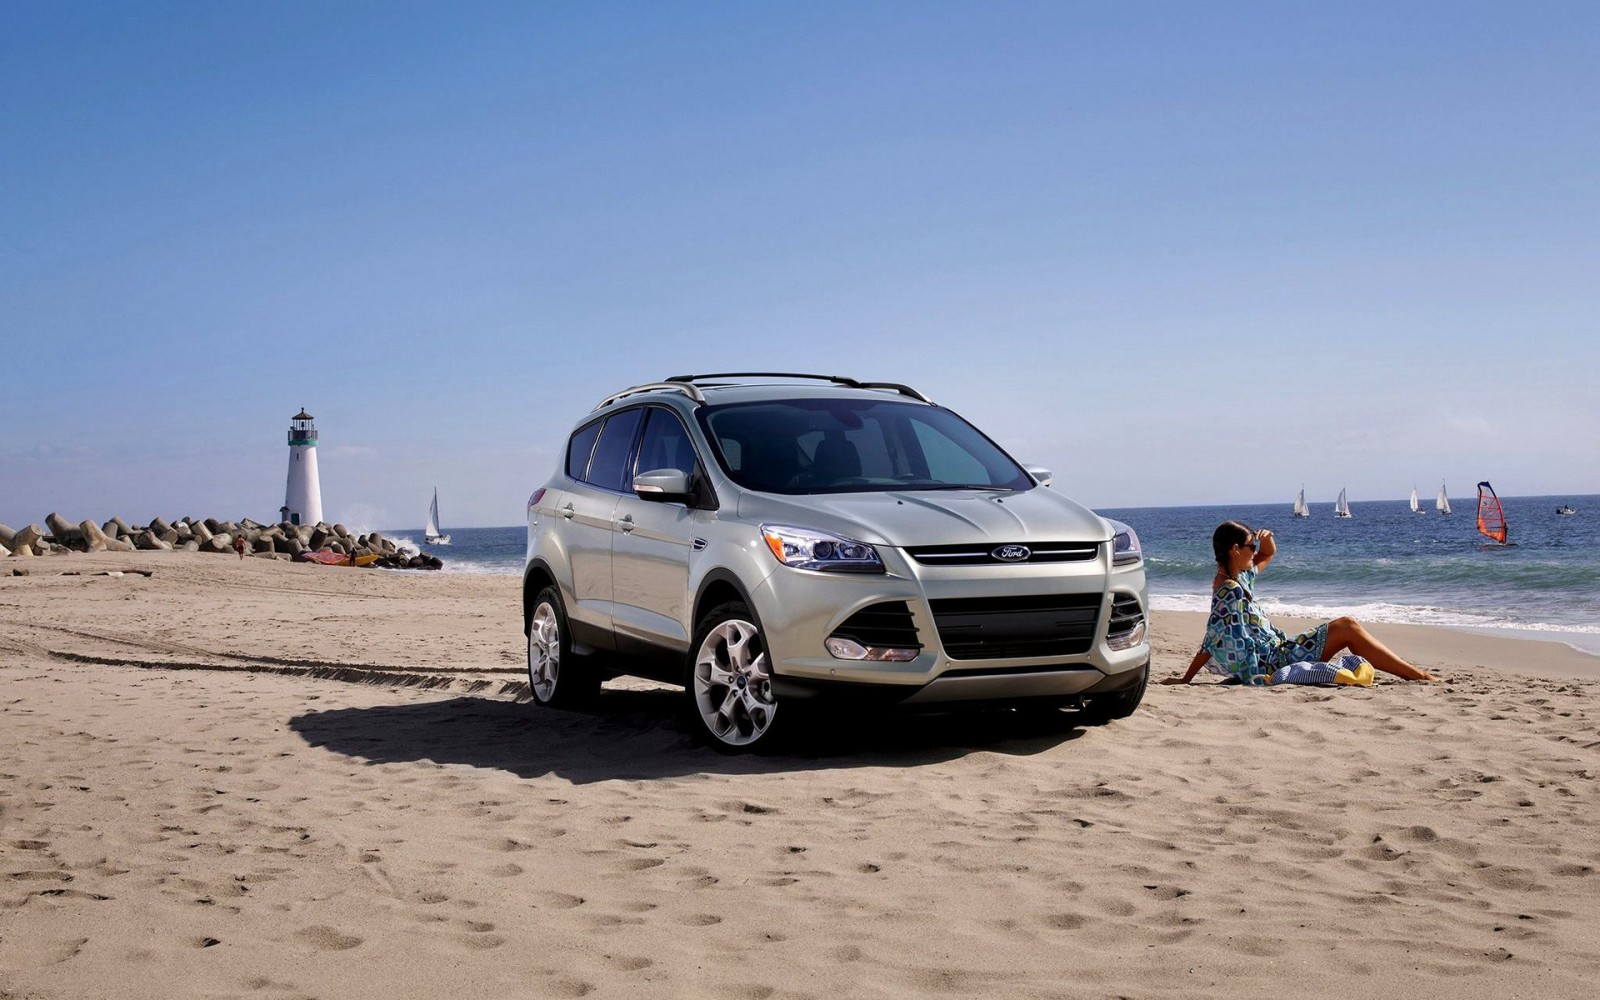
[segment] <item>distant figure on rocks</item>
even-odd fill
[[[244,559],[246,547],[246,541],[241,531],[235,535],[233,543],[234,548],[240,560]]]

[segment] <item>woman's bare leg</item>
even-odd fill
[[[1355,618],[1341,617],[1330,622],[1324,656],[1329,660],[1336,651],[1346,648],[1370,662],[1378,669],[1405,679],[1413,680],[1436,681],[1438,677],[1407,662],[1394,653],[1372,635]]]

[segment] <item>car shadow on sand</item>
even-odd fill
[[[1044,752],[1083,735],[1071,712],[1040,713],[999,710],[935,714],[887,712],[807,714],[803,731],[774,753],[725,756],[695,739],[679,714],[683,694],[667,690],[607,690],[585,711],[564,711],[478,697],[456,697],[441,701],[310,712],[290,719],[289,726],[311,746],[374,763],[427,761],[503,770],[525,778],[555,775],[579,784],[611,779],[641,780],[699,773],[743,774],[869,767],[910,767],[956,759],[977,751],[1022,756]]]

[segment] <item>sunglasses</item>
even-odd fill
[[[1253,534],[1245,541],[1237,544],[1241,547],[1247,548],[1253,551],[1256,551],[1258,547],[1257,537]]]

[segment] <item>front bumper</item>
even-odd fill
[[[1113,690],[1136,683],[1151,656],[1148,639],[1126,649],[1112,649],[1105,638],[1114,594],[1134,594],[1148,622],[1148,605],[1143,565],[1114,567],[1104,545],[1098,558],[1077,563],[944,567],[923,565],[894,549],[879,549],[887,572],[869,575],[839,574],[778,568],[750,595],[764,631],[778,694],[799,697],[827,694],[884,698],[914,704],[1067,697]],[[930,602],[947,598],[1024,598],[1044,594],[1093,594],[1101,600],[1092,640],[1085,652],[1071,655],[955,659],[945,653]],[[831,657],[823,643],[846,620],[865,607],[886,602],[904,602],[910,611],[923,649],[906,662],[848,660]]]

